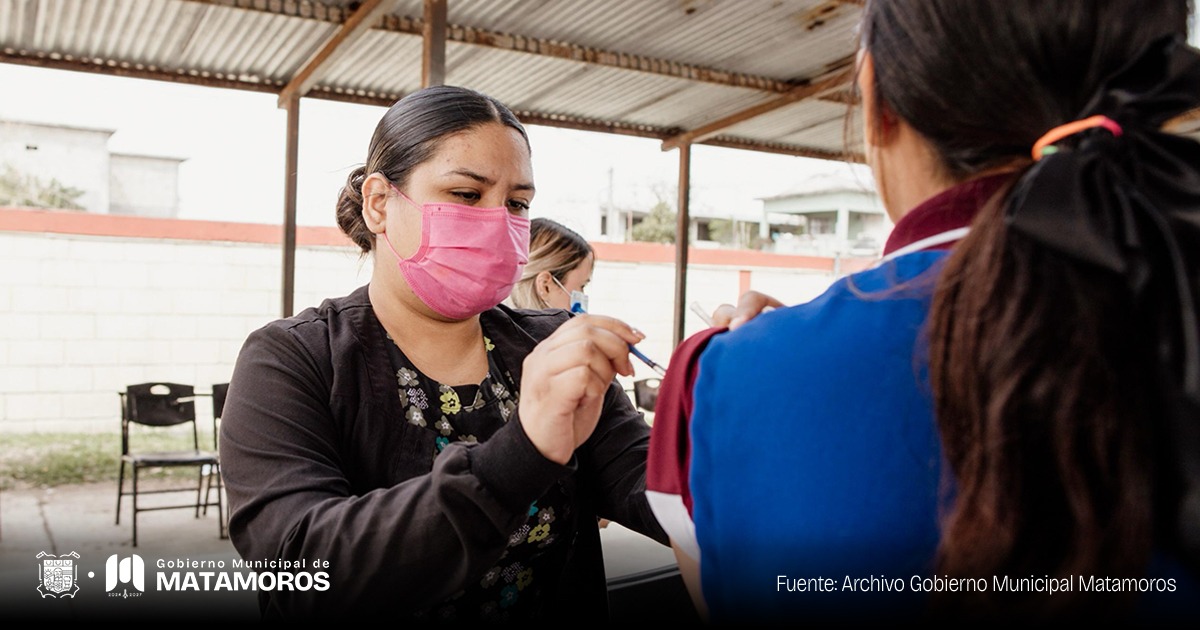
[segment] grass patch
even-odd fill
[[[117,483],[121,448],[120,432],[106,433],[0,433],[0,489],[16,489],[57,486],[99,482]],[[131,434],[131,444],[142,451],[191,449],[191,434],[189,429],[185,432],[161,430],[159,434]],[[194,466],[162,469],[142,469],[138,481],[175,480],[195,479],[197,473]],[[200,434],[201,449],[212,444],[211,435]],[[127,464],[125,484],[129,488],[131,471]]]

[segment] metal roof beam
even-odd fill
[[[700,143],[704,145],[791,156],[843,162],[865,163],[865,155],[848,151],[839,151],[800,147],[794,145],[778,143],[750,142],[723,136],[719,136]]]
[[[104,58],[77,56],[70,54],[29,51],[4,48],[0,50],[0,63],[91,73],[121,77],[154,80],[192,85],[277,94],[285,86],[282,82],[258,78],[249,81],[245,76],[229,73],[194,70],[185,70]]]
[[[66,54],[19,51],[11,49],[0,49],[0,63],[30,66],[220,88],[276,94],[284,87],[281,82],[258,78],[251,81],[239,75],[205,71],[190,71],[98,58],[79,58]],[[523,123],[544,126],[654,139],[662,141],[679,133],[680,129],[576,117],[517,109],[513,111]],[[761,142],[718,136],[698,144],[820,159],[862,161],[861,155],[844,156],[839,153],[781,143]],[[402,97],[402,93],[373,92],[317,86],[305,97],[382,107],[386,108]]]
[[[303,96],[322,79],[330,67],[345,54],[350,44],[362,37],[387,13],[394,10],[398,0],[364,0],[358,9],[349,15],[333,35],[311,56],[283,89],[279,94],[278,106],[284,109],[293,98]]]
[[[693,81],[784,94],[797,87],[797,83],[761,76],[727,71],[669,60],[599,49],[570,43],[449,24],[446,28],[446,41],[520,52],[627,70],[632,70]],[[294,0],[286,2],[262,0],[186,0],[189,1],[280,15],[340,23],[345,19],[345,10],[310,0]],[[424,37],[425,27],[422,19],[389,14],[371,27],[384,31]]]
[[[574,44],[455,25],[450,25],[447,30],[447,41],[514,51],[607,67],[630,70],[700,82],[780,93],[784,93],[793,88],[796,84],[767,77],[739,73],[663,59],[605,50]],[[405,24],[406,18],[389,18],[384,20],[384,28],[401,32],[409,32],[415,28]]]
[[[717,135],[732,126],[805,99],[821,96],[844,88],[853,78],[853,68],[847,68],[825,77],[794,88],[785,94],[677,135],[664,141],[661,150],[666,151],[688,144],[702,142]]]

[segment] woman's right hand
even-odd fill
[[[720,327],[727,327],[732,331],[766,310],[772,308],[779,308],[785,306],[778,300],[765,294],[751,290],[741,295],[736,307],[728,304],[723,304],[717,307],[712,315],[713,326]]]
[[[518,413],[523,429],[534,445],[544,457],[560,464],[566,464],[578,446],[588,439],[597,424],[607,391],[616,374],[633,377],[634,372],[629,353],[629,344],[639,343],[645,336],[622,321],[606,316],[582,314],[574,317],[537,345],[523,362]]]

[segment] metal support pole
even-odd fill
[[[422,87],[428,87],[436,85],[443,85],[445,81],[445,58],[447,14],[447,0],[425,0],[424,5],[422,80]]]
[[[690,143],[679,145],[678,211],[675,242],[676,250],[676,262],[673,347],[678,346],[684,337],[684,325],[686,309],[686,294],[690,217],[689,206],[690,194]]]
[[[282,317],[289,317],[293,314],[296,242],[298,143],[300,97],[296,94],[286,101],[287,121],[285,171],[283,255],[282,274]]]

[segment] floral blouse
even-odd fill
[[[548,585],[552,586],[566,563],[571,541],[561,533],[573,531],[571,506],[561,484],[556,484],[529,506],[526,523],[510,534],[506,548],[493,567],[477,580],[447,600],[419,613],[418,617],[437,623],[471,620],[502,621],[536,616],[543,603],[542,593]],[[417,369],[394,342],[389,344],[389,353],[397,378],[398,392],[405,421],[437,433],[431,462],[452,442],[482,443],[515,415],[520,392],[509,371],[502,366],[492,343],[485,333],[483,340],[487,351],[488,374],[479,385],[445,385],[432,380]]]

